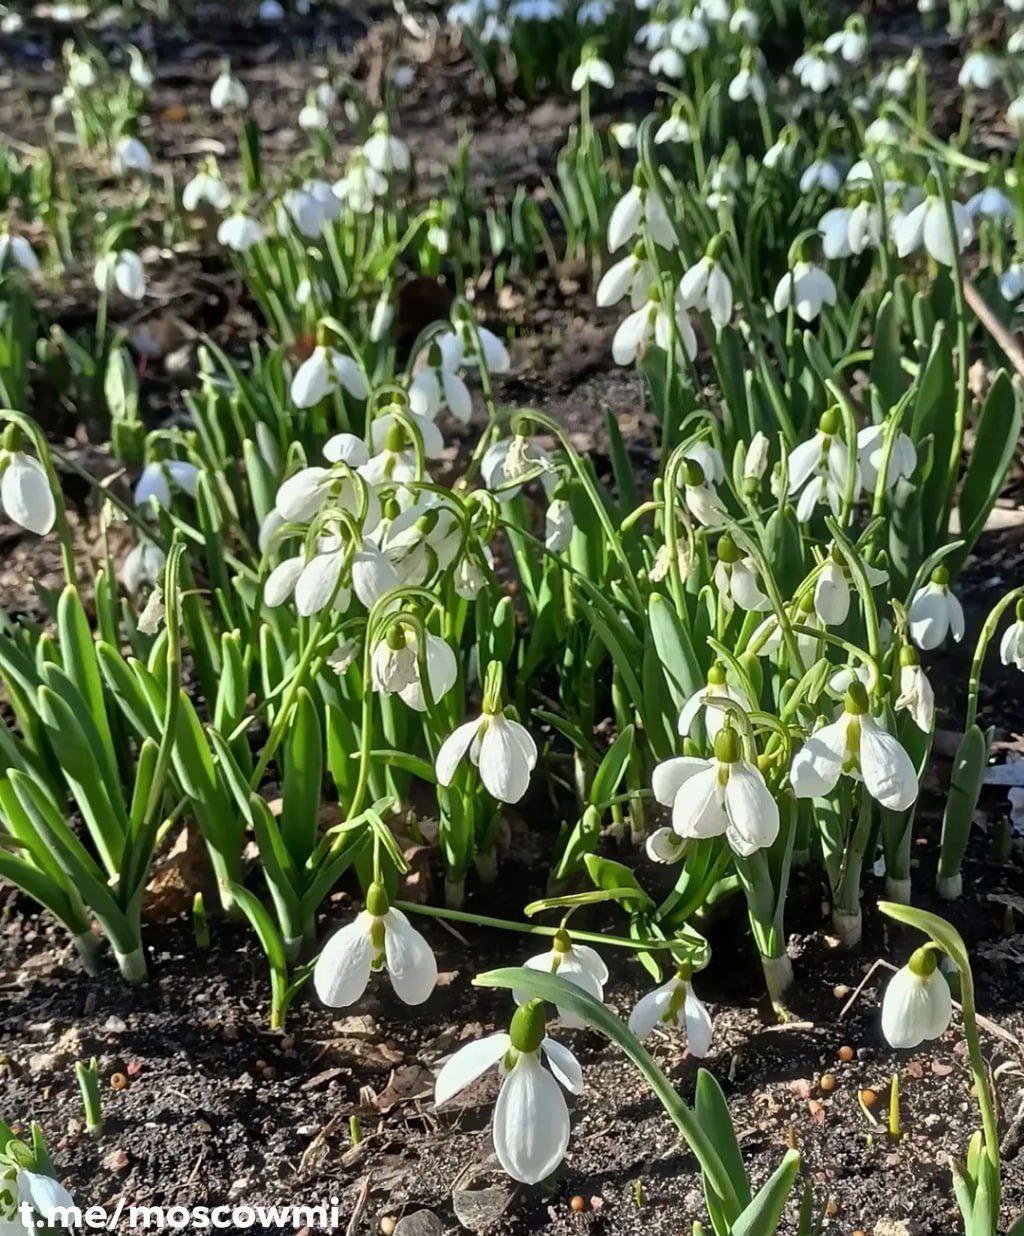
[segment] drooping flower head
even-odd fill
[[[647,1040],[656,1028],[681,1031],[688,1051],[695,1057],[704,1058],[710,1049],[712,1036],[712,1020],[708,1009],[693,991],[691,980],[692,968],[688,965],[681,965],[667,982],[644,995],[631,1012],[628,1024],[631,1031],[642,1041]]]
[[[554,937],[551,949],[532,957],[523,963],[526,968],[556,974],[578,987],[599,1002],[603,1000],[603,992],[609,976],[608,968],[598,952],[588,945],[573,941],[567,930],[561,929]],[[578,1016],[562,1006],[558,1006],[559,1021],[567,1028],[582,1028],[585,1023]],[[514,999],[522,1005],[529,997],[521,991],[513,991]]]
[[[882,1011],[882,1028],[884,1036],[891,1046],[898,1049],[908,1049],[918,1046],[922,1041],[941,1037],[951,1022],[952,1004],[949,986],[938,967],[934,948],[926,944],[914,952],[907,963],[891,980],[883,996]]]

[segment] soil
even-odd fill
[[[83,1205],[332,1204],[348,1236],[380,1230],[425,1208],[445,1227],[518,1233],[687,1231],[703,1210],[697,1166],[641,1079],[614,1048],[589,1032],[560,1033],[582,1061],[585,1078],[565,1167],[545,1189],[514,1188],[495,1167],[487,1132],[496,1081],[486,1078],[438,1113],[432,1103],[432,1071],[461,1041],[505,1027],[511,1006],[506,994],[473,987],[471,975],[529,955],[515,935],[421,923],[443,971],[438,991],[422,1009],[399,1004],[381,979],[349,1016],[300,998],[283,1034],[268,1032],[266,966],[250,932],[236,922],[214,921],[212,947],[199,950],[183,914],[166,912],[147,925],[152,981],[129,990],[110,968],[97,978],[85,975],[60,931],[16,891],[0,894],[0,1116],[43,1124],[61,1174]],[[878,1005],[888,963],[900,964],[915,943],[873,910],[882,881],[866,878],[864,942],[855,955],[841,952],[828,935],[825,892],[819,872],[801,869],[793,875],[788,926],[797,979],[784,1020],[766,1005],[742,902],[732,900],[708,928],[714,959],[696,983],[716,1018],[710,1068],[726,1090],[752,1182],[760,1185],[790,1145],[798,1148],[830,1233],[947,1236],[958,1228],[948,1164],[964,1150],[977,1121],[959,1021],[939,1043],[908,1053],[891,1052],[880,1035]],[[202,138],[231,131],[208,111],[208,88],[224,55],[252,89],[270,163],[284,164],[305,142],[292,125],[315,65],[335,56],[372,89],[397,35],[376,10],[349,6],[266,30],[235,5],[191,5],[183,18],[131,32],[160,68],[143,134],[160,165],[181,176]],[[932,662],[945,730],[919,815],[914,898],[954,920],[973,951],[986,1054],[998,1079],[1004,1140],[1004,1217],[1010,1221],[1024,1206],[1024,1024],[1018,971],[1024,955],[1024,872],[1020,837],[1008,862],[993,858],[994,829],[1008,809],[1002,788],[987,791],[968,855],[963,899],[952,905],[931,898],[941,812],[970,653],[960,648]],[[604,472],[603,409],[616,414],[640,472],[656,470],[655,433],[636,380],[609,362],[615,315],[594,310],[587,271],[570,263],[478,297],[494,320],[517,326],[513,372],[497,384],[500,402],[550,411]],[[540,187],[576,111],[571,100],[496,105],[484,98],[470,62],[438,34],[419,39],[406,31],[399,51],[418,71],[402,115],[427,191],[439,183],[466,131],[474,185],[485,195],[508,196],[517,183]],[[144,368],[144,401],[152,420],[177,416],[194,357],[167,362],[190,338],[181,321],[241,353],[261,328],[235,276],[199,235],[158,268],[157,309],[143,324],[172,336]],[[3,50],[0,132],[28,144],[42,143],[64,28],[35,18]],[[497,888],[470,886],[466,908],[516,918],[529,897],[541,895],[558,822],[539,794],[526,810],[532,829],[516,822]],[[977,631],[990,603],[1021,573],[1020,467],[961,581],[969,631]],[[2,524],[0,581],[8,614],[43,621],[46,612],[35,587],[60,580],[55,547]],[[1024,678],[990,669],[981,709],[1008,751],[1021,755]],[[57,408],[48,428],[76,461],[99,476],[116,470],[67,408]],[[87,272],[44,295],[44,310],[70,329],[95,313]],[[95,1055],[99,1061],[105,1130],[97,1138],[85,1133],[73,1064]],[[609,949],[609,1004],[624,1015],[651,983],[638,964]],[[666,1036],[653,1054],[689,1100],[698,1063]],[[84,492],[72,517],[80,560],[98,559],[98,533]],[[884,53],[905,54],[922,33],[903,7],[893,12]],[[351,890],[335,893],[321,925],[321,939],[353,913]],[[936,75],[955,81],[956,49],[932,40]],[[887,1132],[890,1085],[899,1076],[900,1137]],[[578,925],[615,932],[622,923],[595,915]],[[228,172],[237,154],[228,136],[217,158]],[[434,1231],[420,1216],[403,1236]],[[643,869],[651,887],[665,874]],[[992,145],[1003,140],[993,114]],[[353,1116],[363,1139],[353,1146]]]

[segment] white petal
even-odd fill
[[[435,761],[435,771],[439,785],[446,787],[450,785],[458,765],[467,753],[480,727],[481,719],[477,718],[460,725],[445,739],[438,751]]]
[[[66,1188],[52,1177],[23,1168],[17,1175],[19,1197],[21,1201],[30,1203],[37,1212],[46,1220],[52,1212],[74,1206],[73,1198]]]
[[[56,516],[56,505],[43,465],[35,457],[18,452],[11,459],[0,480],[0,502],[9,517],[22,527],[38,535],[46,535],[53,527]]]
[[[584,1089],[582,1068],[571,1051],[566,1047],[547,1035],[541,1042],[541,1050],[547,1058],[552,1073],[564,1088],[574,1095],[580,1095]]]
[[[499,1062],[509,1049],[511,1043],[508,1033],[500,1032],[468,1043],[458,1049],[445,1063],[438,1074],[435,1084],[435,1104],[439,1106],[470,1085]]]
[[[713,1027],[710,1012],[700,999],[693,992],[689,987],[685,998],[683,1015],[686,1031],[687,1047],[691,1055],[698,1058],[707,1056],[712,1043]]]
[[[531,769],[520,742],[500,715],[496,714],[489,719],[481,739],[478,763],[481,779],[491,796],[505,803],[517,803],[528,790]]]
[[[345,557],[340,551],[317,555],[304,566],[295,586],[295,600],[298,613],[305,617],[321,612],[329,605],[339,581]]]
[[[493,1137],[496,1154],[504,1170],[515,1180],[528,1184],[539,1183],[552,1173],[562,1161],[569,1141],[570,1123],[568,1108],[560,1086],[552,1075],[543,1069],[536,1053],[520,1056],[511,1072],[504,1080],[494,1112]]]
[[[747,856],[774,843],[779,831],[779,808],[759,771],[744,761],[739,760],[730,764],[730,773],[725,789],[725,808],[729,819],[728,840],[733,849],[742,856]]]
[[[613,252],[624,245],[636,234],[643,211],[643,200],[638,188],[632,187],[616,204],[610,216],[608,228],[608,250]]]
[[[672,805],[681,786],[691,778],[709,768],[710,762],[705,759],[684,756],[674,758],[661,762],[655,767],[652,777],[652,787],[656,800],[664,806]]]
[[[712,762],[704,770],[691,779],[685,790],[678,792],[673,802],[672,825],[679,836],[701,839],[721,835],[727,828],[728,818],[719,795],[718,769],[716,762]]]
[[[948,628],[948,609],[944,590],[936,585],[930,584],[917,592],[911,603],[908,614],[910,636],[920,649],[928,651],[936,648],[944,641]]]
[[[384,918],[385,928],[384,944],[387,969],[396,995],[406,1004],[419,1005],[428,999],[436,985],[437,975],[437,962],[432,950],[423,935],[412,927],[407,918],[400,910],[390,908]]]
[[[830,726],[825,726],[809,737],[793,759],[790,771],[790,779],[796,798],[821,797],[831,792],[841,775],[845,750],[847,721],[845,715]]]
[[[916,770],[910,757],[895,737],[883,729],[868,715],[861,717],[860,768],[866,789],[881,805],[895,811],[901,811],[911,806],[917,798],[919,786]]]
[[[325,483],[329,476],[328,470],[321,467],[309,467],[301,470],[284,482],[278,490],[275,501],[276,509],[287,522],[304,523],[311,519],[319,509],[324,499],[326,490]]]
[[[640,999],[630,1014],[628,1025],[630,1030],[642,1041],[646,1040],[654,1029],[660,1024],[662,1017],[667,1009],[676,986],[676,980],[674,979],[648,993]]]
[[[369,979],[373,957],[373,947],[370,935],[371,916],[363,910],[354,921],[341,929],[328,941],[316,962],[313,975],[314,988],[322,1002],[330,1007],[346,1007],[359,999],[365,990]]]
[[[266,581],[264,589],[264,601],[267,606],[274,608],[284,603],[292,594],[304,567],[304,560],[300,555],[285,560],[272,570]]]
[[[882,1008],[882,1028],[885,1039],[896,1049],[907,1049],[915,1047],[925,1040],[939,1037],[948,1026],[952,1013],[951,997],[947,983],[938,968],[924,980],[905,966],[893,977],[885,991]]]

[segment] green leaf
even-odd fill
[[[590,805],[598,806],[607,802],[614,797],[633,750],[634,738],[634,725],[628,725],[618,736],[606,753],[594,777],[587,800]]]
[[[308,690],[303,687],[298,693],[287,730],[283,754],[283,778],[281,824],[282,836],[296,864],[301,866],[316,847],[318,812],[322,794],[323,770],[323,739],[316,706]]]
[[[701,1068],[698,1072],[695,1093],[694,1111],[708,1133],[725,1168],[728,1172],[741,1207],[750,1202],[750,1191],[748,1178],[742,1162],[742,1156],[731,1117],[725,1097],[717,1080],[708,1070]]]
[[[780,1165],[741,1214],[732,1227],[731,1236],[772,1236],[776,1233],[799,1167],[800,1157],[796,1150],[788,1150]]]
[[[700,669],[694,650],[679,618],[669,601],[656,592],[649,598],[648,615],[652,636],[672,695],[676,717],[688,698],[706,685],[704,676]]]
[[[647,913],[654,910],[654,902],[643,889],[632,869],[619,862],[594,854],[587,854],[584,858],[584,863],[591,879],[596,888],[608,890],[636,889],[636,897],[622,896],[620,899],[624,907],[632,912]]]
[[[959,567],[977,539],[1004,485],[1007,473],[1017,448],[1021,426],[1021,408],[1020,399],[1005,371],[1001,369],[994,380],[977,421],[975,440],[961,490],[959,506],[961,536],[965,544],[954,560]]]

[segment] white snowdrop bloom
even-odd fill
[[[243,83],[233,76],[227,67],[218,76],[211,87],[210,96],[210,106],[217,111],[241,110],[247,108],[249,104],[249,94]]]
[[[56,520],[56,503],[45,468],[37,458],[19,450],[5,450],[0,455],[2,474],[0,478],[0,505],[9,519],[29,531],[41,536],[50,532]]]
[[[570,1116],[561,1087],[576,1095],[584,1089],[582,1071],[572,1052],[546,1035],[543,1003],[533,999],[516,1010],[508,1033],[498,1033],[463,1045],[442,1067],[435,1082],[435,1103],[440,1106],[497,1065],[501,1074],[501,1087],[494,1111],[492,1137],[496,1155],[506,1174],[523,1184],[537,1184],[552,1174],[563,1160],[570,1136]]]
[[[1006,194],[996,187],[990,185],[972,196],[967,202],[966,207],[967,214],[973,219],[982,218],[988,218],[1000,220],[1008,220],[1014,217],[1014,209],[1013,204]]]
[[[828,193],[836,193],[841,183],[841,177],[836,165],[827,160],[815,160],[802,173],[799,183],[800,192],[805,194],[810,193],[819,188]]]
[[[468,424],[472,414],[472,400],[469,390],[458,371],[464,361],[464,349],[461,339],[453,332],[448,332],[431,342],[426,352],[425,361],[416,373],[409,388],[409,407],[414,414],[432,419],[445,405],[461,423]]]
[[[609,251],[613,252],[627,244],[640,234],[645,223],[655,243],[666,249],[675,249],[678,243],[673,226],[658,194],[635,184],[616,202],[609,219],[607,242]]]
[[[949,1026],[952,1016],[952,1003],[950,989],[938,965],[934,949],[925,945],[913,952],[907,964],[896,973],[888,985],[883,996],[881,1018],[883,1035],[891,1047],[898,1049],[911,1049],[924,1041],[940,1038]]]
[[[949,588],[949,573],[945,567],[939,566],[933,572],[930,582],[918,590],[911,601],[908,613],[909,633],[914,643],[923,650],[928,651],[938,648],[950,633],[957,644],[964,636],[965,626],[963,609],[959,601]]]
[[[741,36],[752,43],[756,42],[760,33],[760,19],[753,10],[742,5],[735,9],[730,18],[729,23],[730,33]]]
[[[173,489],[181,490],[190,497],[195,497],[199,473],[199,467],[186,461],[172,459],[155,461],[145,465],[135,488],[133,497],[136,507],[148,507],[153,499],[160,506],[167,507],[171,505]]]
[[[677,303],[684,309],[695,309],[699,312],[708,311],[714,323],[721,328],[729,324],[733,309],[733,292],[731,283],[719,260],[709,252],[683,274],[678,288]]]
[[[851,597],[849,584],[844,570],[835,560],[830,558],[824,565],[816,578],[813,597],[815,611],[823,626],[842,626],[849,614]]]
[[[681,362],[684,356],[692,361],[697,353],[697,341],[687,312],[676,304],[672,316],[668,312],[658,297],[649,300],[643,306],[629,314],[620,324],[613,337],[612,354],[614,362],[619,365],[630,365],[642,357],[651,342],[667,351],[671,345],[674,329],[677,359]]]
[[[1000,75],[1000,62],[996,56],[988,52],[980,50],[973,50],[965,58],[958,75],[958,83],[963,89],[972,88],[983,90],[988,90],[998,82]]]
[[[202,170],[189,180],[182,192],[182,206],[189,213],[197,211],[203,203],[209,204],[214,210],[221,211],[225,210],[231,205],[231,194],[222,177],[214,171],[215,165],[209,170]]]
[[[112,162],[113,169],[116,174],[124,174],[130,172],[136,172],[142,175],[148,175],[151,169],[151,160],[148,150],[138,138],[133,136],[122,136],[115,145]]]
[[[337,220],[341,214],[341,203],[328,182],[318,179],[312,179],[303,183],[300,189],[287,191],[281,199],[287,218],[291,220],[301,233],[308,238],[316,238],[322,233],[327,222]]]
[[[338,931],[329,939],[317,960],[313,973],[313,983],[319,999],[331,1008],[347,1007],[359,1000],[365,991],[372,972],[386,970],[396,995],[407,1005],[420,1005],[428,999],[437,982],[437,962],[428,943],[402,912],[391,907],[383,886],[375,883],[368,890],[365,909],[349,924]]]
[[[655,144],[674,143],[691,143],[693,139],[693,130],[691,125],[682,113],[674,109],[656,130],[654,138]]]
[[[570,545],[575,525],[571,507],[568,501],[555,497],[549,504],[545,516],[545,546],[554,553],[566,552]]]
[[[963,252],[972,239],[973,228],[970,216],[964,206],[957,202],[952,202],[953,228],[955,235],[955,249],[945,205],[938,195],[929,194],[924,201],[908,212],[894,230],[898,256],[904,257],[923,247],[936,261],[948,266],[953,266],[956,252]]]
[[[497,708],[459,726],[445,739],[437,753],[435,769],[439,785],[449,786],[459,764],[466,755],[478,769],[482,783],[489,794],[498,801],[511,804],[518,802],[527,791],[531,774],[537,760],[537,747],[527,729],[518,722],[505,717],[503,711]]]
[[[710,191],[706,200],[708,207],[715,211],[730,203],[733,192],[740,186],[740,178],[738,172],[731,162],[722,161],[716,165],[709,178]]]
[[[389,333],[394,320],[395,312],[390,293],[386,288],[380,295],[375,305],[369,328],[369,336],[372,343],[380,343]]]
[[[1000,642],[1000,658],[1003,665],[1008,667],[1014,665],[1018,669],[1024,672],[1024,608],[1018,603],[1015,619],[1006,630]]]
[[[280,0],[261,0],[258,11],[259,20],[267,24],[276,24],[284,20],[286,15],[285,10]]]
[[[743,66],[730,81],[728,87],[728,94],[730,99],[735,102],[740,102],[749,98],[759,105],[763,105],[767,97],[767,90],[761,74],[754,68]]]
[[[1014,303],[1024,295],[1024,264],[1015,261],[1009,265],[1000,277],[999,284],[1001,294],[1007,302]]]
[[[360,365],[353,359],[328,346],[322,344],[315,347],[310,357],[302,363],[292,379],[289,396],[297,408],[313,407],[340,386],[356,400],[366,399],[370,394],[365,375]]]
[[[638,136],[638,126],[632,122],[614,122],[609,127],[609,133],[620,148],[626,150],[635,149]]]
[[[653,52],[662,47],[667,37],[668,26],[664,21],[652,20],[641,25],[637,31],[635,38],[635,43],[648,51]]]
[[[645,843],[645,851],[651,861],[662,864],[673,864],[683,857],[685,846],[685,840],[677,835],[672,828],[661,827],[648,834]]]
[[[688,446],[684,452],[684,458],[699,465],[702,473],[702,479],[716,486],[722,483],[726,478],[725,464],[720,451],[706,441],[699,441]]]
[[[908,712],[916,725],[922,732],[930,733],[934,724],[935,712],[934,691],[912,647],[904,646],[900,651],[900,692],[895,705],[896,709]]]
[[[241,212],[236,212],[224,219],[218,227],[217,238],[219,243],[236,252],[246,252],[263,239],[263,227],[257,220]]]
[[[644,995],[637,1003],[629,1017],[629,1029],[643,1042],[658,1028],[682,1031],[686,1048],[693,1057],[704,1058],[710,1050],[713,1030],[711,1017],[707,1008],[694,992],[689,977],[688,966],[676,972],[667,982]]]
[[[861,476],[865,487],[870,493],[875,493],[883,461],[885,442],[885,425],[870,425],[861,429],[857,436],[858,459]],[[917,465],[916,449],[908,435],[899,430],[891,446],[885,481],[886,488],[890,489],[901,479],[909,479],[913,474]]]
[[[310,100],[300,109],[297,119],[298,127],[305,132],[319,132],[327,129],[330,122],[327,111],[314,100]]]
[[[1021,94],[1011,101],[1007,109],[1006,117],[1010,125],[1019,131],[1024,130],[1024,94]]]
[[[681,53],[675,47],[667,46],[655,52],[650,61],[649,70],[652,76],[657,77],[661,76],[677,80],[681,79],[685,73],[685,61]]]
[[[690,459],[682,471],[684,500],[687,508],[692,516],[702,527],[717,528],[721,526],[726,512],[714,483],[707,477],[701,465]]]
[[[121,565],[119,576],[127,591],[135,597],[143,588],[155,586],[160,580],[166,556],[161,547],[153,542],[143,539],[127,553]]]
[[[263,601],[269,608],[275,608],[283,604],[293,595],[299,578],[306,564],[303,556],[294,556],[284,560],[271,571],[264,584]]]
[[[286,523],[309,523],[329,498],[353,514],[359,511],[366,500],[365,488],[357,479],[341,470],[336,471],[315,465],[300,469],[279,486],[275,499],[275,507]],[[368,495],[373,509],[367,513],[366,520],[371,526],[379,516],[379,505],[373,495]]]
[[[359,156],[353,158],[347,166],[346,174],[333,184],[332,190],[335,195],[357,214],[366,214],[372,212],[377,198],[384,196],[388,188],[387,177],[370,165],[365,158]]]
[[[793,67],[801,85],[816,94],[824,94],[831,88],[840,84],[841,75],[836,64],[819,50],[812,49],[799,56]]]
[[[725,667],[716,661],[708,671],[706,687],[695,692],[682,706],[677,723],[677,731],[682,738],[690,735],[698,715],[703,713],[705,727],[709,741],[713,743],[720,731],[729,724],[730,710],[719,705],[715,701],[728,701],[739,706],[746,712],[753,711],[754,706],[742,688],[732,686],[727,683]]]
[[[475,600],[486,583],[487,578],[483,569],[476,557],[471,554],[466,554],[459,559],[452,576],[453,587],[457,595],[466,600]]]
[[[893,65],[885,76],[884,85],[886,92],[899,98],[905,97],[909,93],[919,68],[917,59],[912,55],[904,63]]]
[[[614,0],[586,0],[580,6],[577,12],[577,21],[579,25],[584,26],[592,25],[599,26],[604,25],[615,10]]]
[[[872,148],[897,147],[903,139],[903,132],[890,116],[877,116],[865,129],[865,144]],[[854,165],[847,174],[847,182],[851,183],[858,178],[869,181],[871,180],[870,166],[862,161]],[[855,168],[858,173],[854,175]]]
[[[774,293],[773,304],[776,312],[784,312],[792,305],[798,317],[807,322],[813,321],[820,313],[824,305],[835,306],[837,296],[835,284],[823,269],[807,261],[798,261],[791,270],[779,282]]]
[[[26,1236],[40,1230],[50,1230],[49,1221],[52,1215],[56,1224],[59,1213],[70,1214],[77,1211],[73,1197],[64,1186],[50,1176],[12,1164],[0,1171],[0,1231],[6,1236]],[[4,1213],[9,1200],[10,1214]],[[24,1208],[28,1208],[28,1217]]]
[[[743,467],[743,479],[749,481],[760,481],[767,469],[770,449],[770,441],[762,431],[758,430],[754,435],[746,450]],[[719,556],[721,556],[721,545],[719,545]]]
[[[584,56],[584,58],[574,71],[571,82],[572,89],[577,92],[582,91],[585,86],[592,83],[609,90],[614,87],[614,74],[612,68],[606,61],[595,55]]]
[[[561,0],[514,0],[508,11],[509,18],[513,20],[534,21],[545,23],[557,20],[564,15],[564,6]]]
[[[824,212],[818,224],[818,231],[822,238],[822,248],[824,256],[831,261],[851,256],[854,252],[850,234],[850,218],[852,214],[852,207],[837,207]]]
[[[709,34],[706,26],[699,18],[683,16],[672,22],[669,31],[669,41],[674,48],[685,56],[706,48],[709,43]]]
[[[363,146],[362,151],[369,166],[383,175],[406,172],[410,169],[411,161],[409,149],[403,141],[391,133],[385,116],[378,116],[374,122],[374,130],[371,136]]]
[[[108,293],[115,288],[125,297],[132,300],[140,300],[145,296],[146,288],[145,272],[141,258],[133,251],[125,249],[99,257],[94,268],[94,284],[99,291]]]
[[[418,712],[425,712],[427,708],[421,677],[419,636],[415,629],[395,622],[371,652],[371,681],[374,690],[382,693],[397,694],[407,706]],[[454,652],[443,639],[427,631],[425,635],[424,654],[430,690],[435,704],[455,685],[458,675],[458,665]]]
[[[425,459],[439,459],[444,454],[444,439],[433,419],[437,412],[418,413],[410,408],[401,417],[398,412],[384,410],[377,415],[370,426],[370,449],[375,457],[386,452],[408,457],[415,468],[415,448],[407,430],[410,424],[418,435]]]
[[[646,302],[648,289],[657,276],[654,266],[644,257],[642,246],[638,246],[632,253],[616,262],[604,273],[597,289],[595,299],[597,305],[602,308],[609,307],[619,302],[624,296],[629,295],[633,308],[638,308]]]
[[[456,331],[463,344],[465,365],[484,363],[489,374],[500,374],[511,371],[511,356],[505,344],[493,331],[478,323],[470,324],[460,320],[456,325]]]
[[[560,930],[553,939],[551,949],[530,958],[523,963],[524,967],[544,973],[553,973],[575,985],[599,1002],[603,1002],[603,992],[609,977],[607,966],[597,951],[586,944],[574,943],[567,931]],[[587,1024],[571,1011],[561,1006],[556,1006],[559,1020],[566,1029],[581,1029]],[[513,994],[517,1004],[525,1004],[529,997],[525,992],[514,990]]]
[[[130,46],[128,50],[129,54],[129,79],[142,90],[147,91],[152,87],[154,80],[154,75],[138,48]]]
[[[96,72],[91,62],[85,57],[72,53],[68,68],[68,83],[76,91],[87,91],[96,85]]]
[[[854,681],[846,692],[843,711],[839,719],[820,728],[811,735],[794,757],[790,771],[790,779],[796,798],[822,797],[832,792],[842,774],[863,782],[867,792],[883,806],[895,811],[905,810],[916,801],[918,794],[917,772],[910,757],[895,737],[888,733],[870,714],[867,691],[861,681]]]
[[[30,274],[39,271],[39,262],[31,245],[25,237],[18,235],[12,235],[4,230],[0,235],[0,273],[14,266]]]
[[[422,585],[450,566],[462,548],[462,528],[453,510],[433,496],[426,501],[415,503],[391,519],[383,520],[372,536],[394,566],[403,584]]]
[[[741,758],[740,738],[734,729],[725,726],[715,737],[713,758],[677,757],[658,764],[653,772],[652,787],[657,802],[672,808],[672,827],[681,837],[699,839],[724,835],[731,848],[740,856],[748,856],[773,843],[779,831],[778,806],[757,767]]]
[[[825,40],[823,46],[825,51],[834,56],[838,56],[849,65],[858,64],[864,57],[867,51],[868,41],[863,19],[856,16],[849,20],[843,29],[832,33]]]

